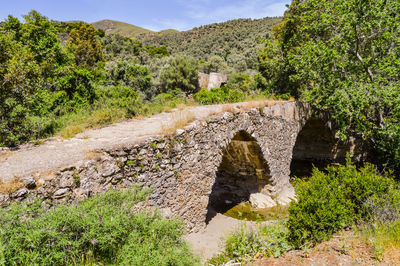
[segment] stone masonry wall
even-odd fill
[[[265,160],[268,164],[271,176],[272,187],[278,201],[284,205],[294,198],[294,188],[289,184],[290,164],[294,145],[298,133],[310,116],[310,109],[302,103],[289,102],[264,108],[252,109],[247,112],[227,113],[216,115],[202,121],[196,121],[177,131],[175,136],[156,136],[107,150],[98,151],[92,160],[78,163],[74,166],[56,172],[54,177],[47,180],[38,180],[43,177],[23,177],[27,186],[8,195],[0,195],[0,204],[36,197],[46,199],[48,204],[63,202],[72,203],[108,190],[112,187],[128,187],[135,183],[154,189],[149,199],[149,204],[160,208],[166,216],[172,216],[184,219],[190,231],[197,231],[204,227],[210,193],[215,180],[218,167],[221,163],[223,150],[230,142],[236,133],[243,130],[256,139],[261,148]],[[37,188],[35,182],[42,184]]]

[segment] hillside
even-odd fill
[[[134,38],[141,34],[148,34],[153,33],[153,31],[146,29],[133,25],[127,23],[111,20],[103,20],[96,22],[92,23],[92,24],[95,28],[96,29],[100,29],[104,30],[107,34],[119,34],[127,37]]]
[[[258,39],[266,37],[272,26],[280,22],[283,18],[276,17],[274,18],[266,18],[253,20],[251,19],[238,19],[225,22],[212,24],[194,28],[188,31],[178,32],[149,33],[143,34],[137,38],[145,44],[153,46],[164,45],[168,47],[170,54],[177,54],[182,53],[196,57],[196,58],[205,60],[214,55],[218,55],[225,58],[231,54],[240,54],[245,57],[255,54],[255,49],[258,45]]]

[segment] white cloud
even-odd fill
[[[143,25],[144,28],[149,29],[153,31],[159,31],[169,29],[175,29],[181,31],[191,29],[193,26],[185,21],[178,19],[155,19],[152,24],[148,25]]]
[[[208,0],[201,0],[202,4],[197,1],[186,1],[187,12],[188,16],[196,20],[205,21],[222,21],[237,18],[261,18],[269,16],[282,16],[286,9],[285,5],[290,4],[290,0],[277,1],[265,0],[248,0],[240,1],[240,3],[232,3],[227,5],[219,4],[218,6],[218,1],[211,2]],[[205,5],[209,2],[215,5]]]
[[[208,24],[216,22],[221,22],[233,19],[242,18],[249,18],[256,19],[265,17],[282,16],[286,8],[286,4],[290,4],[291,0],[207,0],[174,0],[175,4],[181,7],[182,11],[179,12],[179,18],[169,19],[154,19],[151,24],[143,27],[156,31],[158,31],[170,28],[180,30],[188,30],[194,27]]]

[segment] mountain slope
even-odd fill
[[[169,31],[161,33],[147,33],[139,35],[137,39],[141,41],[146,45],[157,46],[164,45],[168,48],[171,54],[177,54],[181,53],[193,56],[199,59],[206,59],[214,55],[218,55],[225,58],[229,55],[234,54],[240,54],[247,57],[249,53],[254,53],[255,49],[259,46],[259,40],[267,37],[273,25],[281,22],[282,17],[267,18],[261,19],[238,19],[220,23],[216,23],[195,28],[188,31],[179,32]]]
[[[92,24],[95,28],[96,29],[100,29],[104,30],[107,34],[119,34],[127,37],[134,38],[135,38],[141,34],[147,34],[154,33],[153,31],[146,29],[133,25],[127,23],[111,20],[103,20],[96,22],[92,23]]]

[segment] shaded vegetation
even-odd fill
[[[208,90],[204,89],[194,95],[194,98],[196,102],[206,105],[216,104],[227,103],[231,103],[243,101],[245,97],[244,93],[239,90],[230,89],[226,85],[221,88]]]

